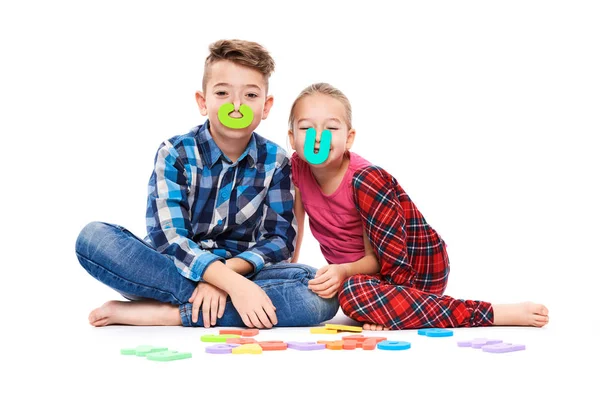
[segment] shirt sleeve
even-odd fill
[[[146,216],[148,236],[157,251],[170,257],[174,262],[180,273],[185,277],[194,281],[201,281],[206,268],[213,262],[219,260],[224,261],[224,259],[208,251],[201,249],[196,242],[192,240],[192,234],[187,197],[189,188],[187,174],[177,151],[170,142],[164,142],[160,147],[155,158],[154,170],[149,182],[148,193],[148,203]]]
[[[363,222],[363,226],[381,266],[380,274],[389,277],[395,284],[412,284],[415,274],[407,253],[407,238],[405,212],[397,192],[397,184],[395,179],[383,169],[373,166],[369,166],[355,172],[352,179],[354,201]]]
[[[294,152],[291,158],[291,176],[292,182],[295,187],[298,187],[298,178],[300,173],[299,168],[300,167],[298,162],[299,158],[296,152]]]
[[[294,240],[296,236],[296,222],[293,211],[294,197],[294,190],[290,176],[291,172],[290,159],[286,156],[280,166],[276,168],[263,204],[263,217],[258,232],[256,244],[252,247],[236,256],[250,262],[254,267],[254,274],[267,265],[274,264],[290,258],[294,248]]]

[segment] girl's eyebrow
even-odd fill
[[[333,117],[332,118],[328,118],[327,121],[332,121],[340,123],[342,122],[337,118]],[[305,121],[313,122],[311,120],[307,118],[303,118],[303,119],[298,120],[298,123]]]

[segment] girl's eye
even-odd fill
[[[300,127],[297,129],[302,130],[307,130],[311,128],[307,127]]]
[[[328,127],[325,129],[330,130],[337,130],[340,128],[332,127]]]

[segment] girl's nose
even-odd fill
[[[316,130],[315,142],[318,143],[320,143],[321,140],[322,130]]]

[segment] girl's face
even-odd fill
[[[316,153],[320,151],[320,144],[322,133],[325,129],[331,131],[331,142],[329,151],[329,155],[323,164],[310,164],[314,168],[323,168],[338,165],[343,159],[345,152],[349,150],[354,140],[355,133],[354,129],[349,129],[346,120],[346,111],[344,105],[338,100],[330,96],[321,94],[314,94],[308,95],[299,100],[295,108],[294,113],[293,130],[288,132],[289,139],[293,148],[301,159],[307,162],[307,158],[305,154],[305,145],[306,133],[309,128],[314,128],[316,131],[316,138],[313,151]]]

